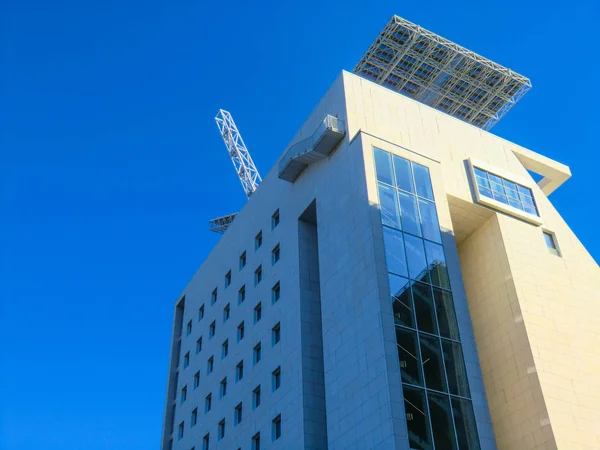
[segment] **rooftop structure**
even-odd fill
[[[354,73],[478,127],[489,130],[502,118],[531,87],[531,83],[529,79],[517,73],[398,16],[393,16],[389,22],[353,70]]]

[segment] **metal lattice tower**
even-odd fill
[[[220,109],[215,119],[218,127],[243,188],[248,198],[255,191],[262,180],[259,174],[247,148],[230,113],[224,110]]]

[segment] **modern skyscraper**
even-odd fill
[[[176,301],[162,445],[163,450],[250,449],[598,449],[600,444],[600,269],[547,198],[571,175],[566,166],[487,132],[530,86],[528,79],[395,16],[359,63],[354,73],[342,72]],[[536,184],[528,170],[543,175]]]

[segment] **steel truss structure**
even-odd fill
[[[353,70],[354,73],[478,127],[489,131],[506,113],[532,87],[529,79],[396,15],[389,22]]]
[[[240,180],[243,188],[248,198],[255,191],[262,180],[256,168],[248,150],[244,142],[230,113],[224,110],[220,109],[215,119],[222,137],[228,150],[229,155]]]
[[[226,231],[227,227],[232,223],[236,216],[236,213],[216,218],[209,221],[209,230],[217,233],[222,234]]]

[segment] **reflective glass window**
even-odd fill
[[[459,448],[462,450],[480,450],[480,445],[478,439],[478,435],[471,401],[457,398],[452,398],[451,402],[453,413]]]
[[[450,289],[450,285],[448,272],[443,249],[441,245],[426,241],[425,244],[429,270],[431,275],[431,280],[432,284],[442,287],[446,289]]]
[[[411,279],[425,282],[429,282],[429,272],[427,269],[423,240],[419,238],[406,234],[405,235],[406,252],[408,263],[408,271]]]
[[[414,315],[409,282],[407,279],[390,274],[388,275],[392,301],[395,324],[404,325],[414,329]]]
[[[439,338],[428,336],[419,332],[422,363],[425,376],[426,388],[446,392],[446,388],[445,377]]]
[[[475,179],[480,194],[486,197],[491,198],[515,208],[537,216],[539,216],[533,197],[531,189],[509,180],[476,167],[474,167]]]
[[[414,187],[413,180],[410,167],[410,162],[403,158],[394,155],[394,167],[397,187],[405,191],[413,193],[415,192]]]
[[[402,382],[414,385],[423,385],[418,346],[416,332],[402,328],[396,327],[397,350],[400,363]]]
[[[404,402],[409,439],[409,444],[411,449],[424,450],[432,450],[433,448],[427,407],[424,390],[410,387],[405,385],[403,386]]]
[[[459,334],[458,327],[453,299],[451,293],[437,288],[433,288],[434,293],[435,307],[437,314],[437,320],[439,328],[439,332],[441,336],[447,337],[455,340],[459,340]]]
[[[429,171],[427,167],[418,164],[412,163],[415,181],[417,195],[419,196],[434,201],[433,193]]]
[[[439,224],[435,204],[425,200],[418,199],[423,235],[424,238],[435,242],[441,243],[441,237]]]
[[[417,320],[417,325],[420,330],[437,335],[437,329],[434,308],[434,304],[431,292],[431,287],[420,283],[413,283],[412,289]]]
[[[382,150],[375,148],[374,151],[374,155],[377,178],[380,181],[393,186],[392,171],[391,158],[391,154]]]
[[[434,425],[432,428],[434,441],[436,449],[452,450],[457,448],[456,441],[448,396],[431,392],[428,392],[429,406],[431,421]]]
[[[414,235],[421,236],[421,231],[419,222],[416,201],[416,197],[398,190],[398,195],[400,203],[402,218],[403,230]]]
[[[407,277],[408,275],[405,251],[404,248],[404,244],[401,232],[390,228],[385,227],[383,228],[384,236],[384,242],[388,271],[399,275]]]
[[[442,340],[442,345],[445,365],[450,393],[464,397],[470,397],[470,393],[461,345],[455,342],[444,340]]]
[[[380,183],[378,186],[379,188],[379,194],[381,215],[383,224],[399,229],[401,228],[399,211],[396,193],[396,189],[393,188]]]

